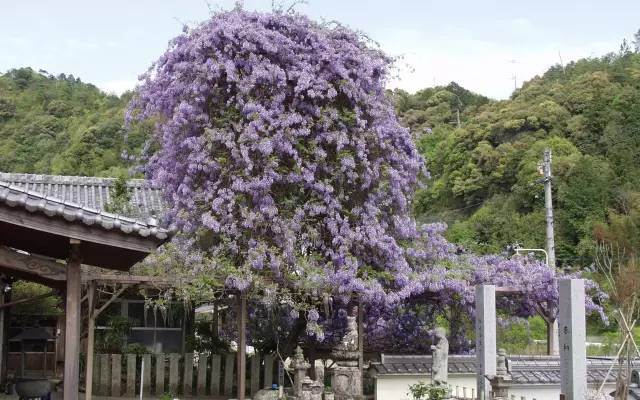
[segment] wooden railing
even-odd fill
[[[465,400],[477,400],[476,393],[476,387],[470,388],[458,386],[453,386],[449,385],[449,397],[451,398]]]
[[[93,378],[93,394],[101,396],[122,397],[133,397],[139,394],[141,382],[143,392],[148,395],[159,396],[166,393],[177,395],[202,397],[207,396],[213,397],[222,396],[228,397],[236,395],[236,354],[211,355],[197,354],[147,354],[140,356],[132,354],[97,354],[94,359]],[[277,381],[277,364],[274,356],[255,354],[247,358],[247,394],[251,395]]]

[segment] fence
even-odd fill
[[[449,397],[451,398],[463,400],[477,400],[476,395],[476,388],[470,388],[457,386],[453,386],[449,385]]]
[[[476,393],[476,388],[471,388],[456,386],[449,385],[448,391],[449,393],[449,398],[459,400],[477,400]],[[529,399],[523,396],[519,397],[519,398],[512,394],[507,397],[499,397],[495,396],[494,399],[507,400],[536,400],[536,398]]]
[[[214,397],[223,396],[227,398],[236,394],[236,354],[211,355],[195,354],[147,354],[140,356],[132,354],[97,354],[94,359],[93,388],[93,395],[117,397],[134,397],[140,390],[141,374],[143,383],[143,392],[148,395],[160,396],[165,393],[177,395],[202,397],[207,396]],[[277,382],[277,370],[276,358],[272,355],[254,354],[247,359],[247,394],[252,395],[262,388],[270,387],[272,383]]]

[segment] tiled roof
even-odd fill
[[[111,190],[116,180],[111,178],[45,175],[0,172],[0,181],[24,189],[49,197],[55,198],[63,202],[70,202],[97,211],[105,211],[111,199]],[[165,211],[165,205],[162,200],[159,191],[150,187],[147,181],[140,179],[131,179],[126,182],[130,190],[131,198],[129,210],[125,213],[126,217],[145,220],[151,217],[161,218]]]
[[[432,357],[419,355],[386,355],[382,354],[382,363],[372,363],[371,367],[376,375],[409,375],[430,374],[432,365]],[[458,355],[456,356],[449,356],[448,363],[448,369],[451,374],[475,374],[475,356]]]
[[[54,196],[46,195],[40,192],[31,190],[0,181],[0,203],[13,207],[20,207],[32,212],[38,212],[43,213],[50,217],[59,217],[71,222],[78,221],[90,226],[96,226],[109,231],[117,230],[123,233],[152,238],[162,241],[168,238],[168,231],[158,227],[157,223],[153,218],[149,218],[145,221],[118,215],[90,208],[71,201],[63,201]]]
[[[560,384],[560,361],[558,357],[550,356],[511,356],[506,360],[511,378],[511,384],[519,385]],[[432,357],[428,355],[423,356],[413,355],[382,355],[382,362],[371,364],[371,370],[376,375],[427,375],[431,374]],[[602,383],[609,369],[614,361],[609,358],[587,358],[588,383]],[[448,360],[448,366],[449,374],[475,374],[475,367],[476,357],[472,355],[451,355]],[[616,368],[613,368],[606,382],[614,382],[616,378]],[[636,368],[640,368],[640,360],[635,362]]]

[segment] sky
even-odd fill
[[[454,81],[473,91],[497,99],[507,98],[524,81],[544,72],[549,66],[585,57],[599,56],[618,49],[623,39],[630,39],[640,27],[640,0],[500,0],[394,0],[309,0],[296,6],[297,10],[317,20],[335,20],[364,33],[377,42],[386,53],[398,58],[394,77],[387,86],[413,91]],[[107,91],[118,94],[135,87],[138,77],[166,50],[168,41],[179,34],[184,24],[193,25],[208,18],[213,11],[234,7],[234,0],[55,0],[0,0],[0,72],[27,66],[56,74],[72,74]],[[268,11],[272,9],[272,0],[244,0],[244,9]],[[276,4],[291,5],[294,0],[276,0]]]

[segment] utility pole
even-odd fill
[[[512,78],[514,82],[514,91],[518,90],[517,89],[517,74],[515,64],[518,64],[519,62],[518,60],[514,59],[513,59],[509,61],[513,66],[513,74]]]
[[[554,237],[554,223],[552,197],[552,177],[551,164],[552,158],[551,149],[547,148],[544,153],[543,170],[544,177],[543,180],[545,192],[545,202],[546,224],[546,248],[549,258],[549,266],[555,269],[556,265]]]
[[[458,95],[454,93],[455,97],[456,95],[457,103],[457,128],[461,128],[460,111],[462,104]]]
[[[554,234],[554,223],[552,197],[552,173],[551,166],[552,156],[551,149],[547,148],[544,153],[542,168],[541,172],[543,176],[542,183],[544,184],[545,196],[546,232],[546,250],[548,257],[548,266],[555,269],[556,265]],[[548,355],[559,355],[559,349],[558,322],[556,317],[553,321],[547,321],[547,351]]]

